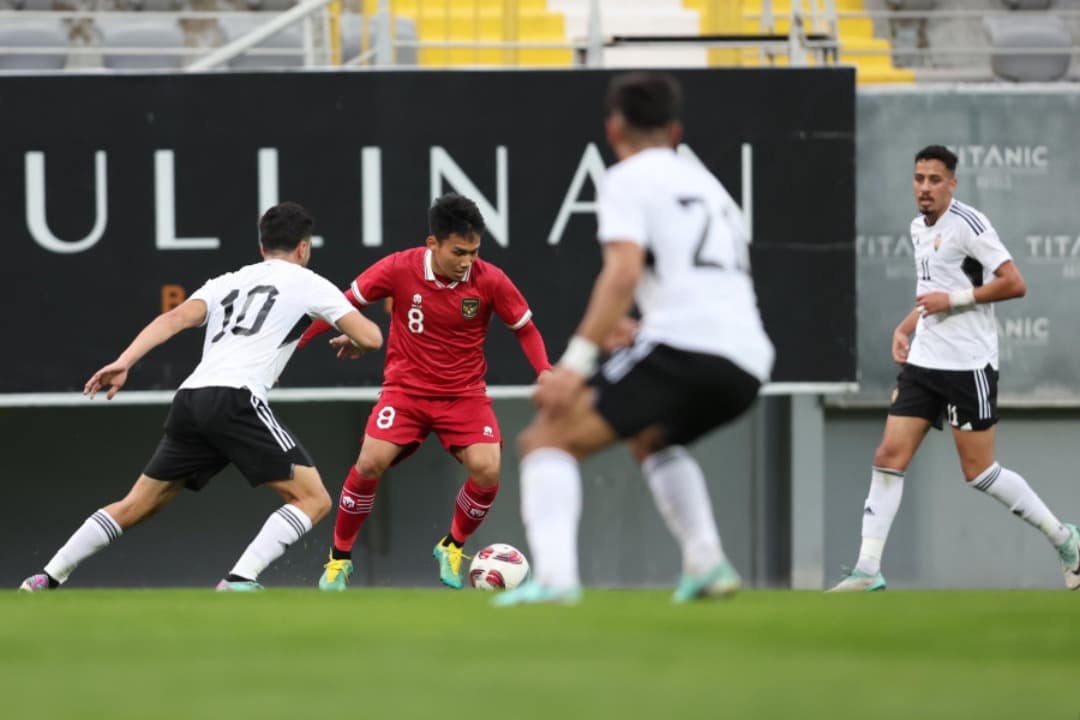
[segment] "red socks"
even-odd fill
[[[334,530],[334,548],[343,551],[351,551],[363,523],[372,510],[378,479],[363,478],[354,465],[350,470],[341,492]]]
[[[454,539],[464,543],[475,531],[483,521],[491,507],[498,492],[498,485],[490,487],[483,487],[478,484],[470,477],[461,488],[457,497],[455,511],[451,527],[451,535]]]

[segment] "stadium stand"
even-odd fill
[[[569,66],[590,61],[595,53],[605,67],[734,65],[745,66],[834,63],[855,65],[859,83],[974,80],[1043,81],[1079,79],[1080,64],[1071,61],[1080,49],[1080,0],[790,0],[388,0],[393,51],[376,58],[380,0],[346,0],[339,15],[323,9],[314,10],[313,52],[305,58],[303,25],[297,23],[262,41],[251,51],[226,62],[230,69],[282,68],[350,62],[359,65],[387,62],[428,66]],[[80,68],[141,69],[180,68],[295,6],[295,0],[0,0],[0,70]],[[701,37],[713,38],[711,47],[699,41]],[[333,27],[341,28],[335,43]]]
[[[9,47],[27,50],[38,50],[51,47],[60,48],[67,44],[67,34],[58,20],[30,20],[5,22],[0,27],[0,47]],[[66,63],[66,53],[36,53],[24,52],[22,53],[0,53],[0,71],[15,70],[56,70],[63,69]]]

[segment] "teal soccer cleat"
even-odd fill
[[[263,591],[265,588],[255,581],[234,581],[222,580],[216,585],[215,590],[219,592],[256,592]]]
[[[557,589],[548,588],[533,580],[525,583],[517,588],[500,593],[492,599],[492,605],[496,607],[506,607],[522,605],[549,604],[574,605],[581,601],[582,591],[580,587]]]
[[[443,538],[435,546],[432,554],[439,564],[441,582],[452,589],[461,589],[463,585],[461,570],[463,559],[467,558],[462,548],[450,542],[445,544],[447,538]]]
[[[328,561],[324,566],[324,571],[318,582],[318,589],[324,591],[346,591],[349,578],[353,573],[354,567],[351,559],[335,559],[331,556]]]
[[[855,569],[846,575],[832,588],[826,592],[865,592],[882,591],[886,589],[886,582],[880,571],[872,574]]]
[[[1080,529],[1072,523],[1064,523],[1070,531],[1070,537],[1060,545],[1056,546],[1063,568],[1066,587],[1070,590],[1080,589]]]
[[[680,604],[699,599],[714,598],[725,598],[734,595],[742,586],[741,579],[734,567],[728,560],[724,559],[710,570],[702,575],[683,574],[677,587],[672,597],[673,602]]]

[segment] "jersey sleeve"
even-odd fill
[[[203,321],[199,327],[205,326],[208,321],[210,316],[210,312],[214,306],[218,295],[219,278],[211,278],[205,282],[202,286],[189,296],[189,300],[199,299],[203,301],[207,307],[207,311]]]
[[[623,168],[616,167],[606,174],[598,196],[598,237],[601,243],[616,241],[630,241],[645,247],[648,235],[644,198],[638,197],[639,183],[632,183]]]
[[[980,233],[969,231],[966,246],[967,253],[979,262],[988,272],[992,273],[1003,264],[1013,259],[1011,255],[1000,239],[996,231],[986,220],[982,225],[984,230]]]
[[[524,296],[504,272],[500,269],[489,266],[493,271],[490,291],[494,309],[505,324],[512,330],[517,331],[526,325],[532,317],[532,313]]]
[[[383,258],[372,265],[355,278],[350,287],[356,299],[366,305],[391,295],[393,287],[393,279],[399,253],[394,253]]]
[[[308,314],[334,325],[342,317],[355,309],[342,293],[331,282],[313,272],[310,281],[305,289],[308,303]]]

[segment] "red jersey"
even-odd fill
[[[483,350],[492,314],[496,314],[513,331],[528,324],[532,314],[522,294],[501,269],[477,258],[461,281],[445,283],[434,274],[430,249],[418,247],[389,255],[368,268],[353,281],[350,288],[358,301],[368,304],[390,296],[394,300],[384,371],[384,387],[422,396],[455,397],[485,394],[486,361]]]

